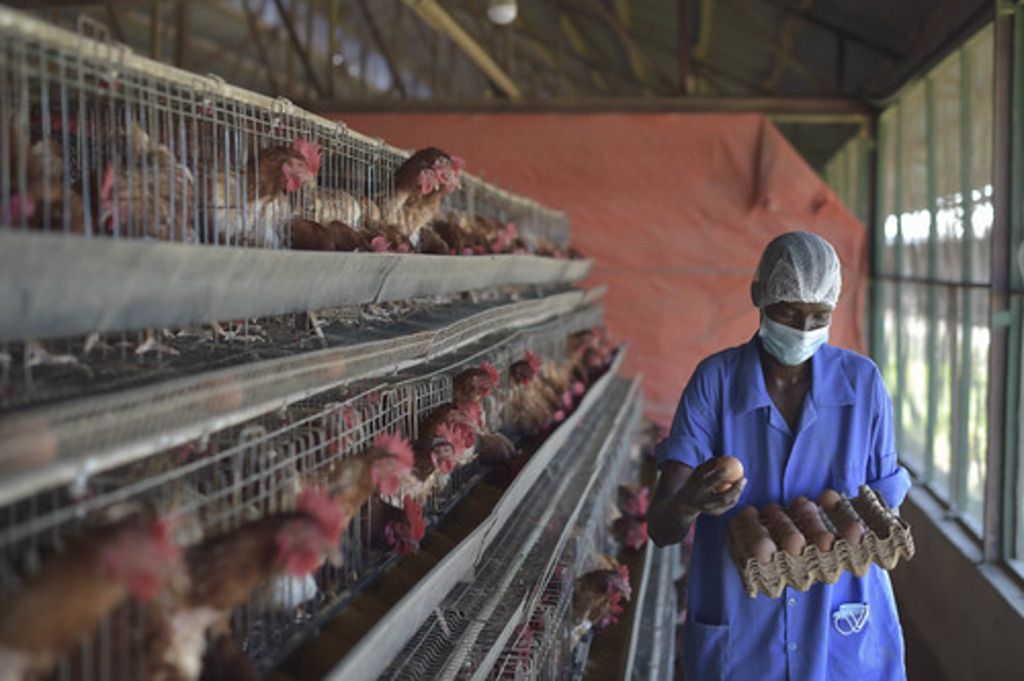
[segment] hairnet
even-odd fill
[[[798,231],[783,234],[775,238],[766,246],[756,270],[751,288],[752,301],[756,307],[763,308],[778,302],[825,303],[835,307],[841,290],[841,268],[839,259],[832,245],[822,237],[809,232]]]

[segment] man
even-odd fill
[[[880,492],[891,507],[898,507],[910,487],[910,476],[897,462],[892,430],[892,402],[876,366],[866,357],[827,344],[829,324],[841,290],[841,266],[832,245],[808,231],[782,234],[765,247],[751,286],[752,301],[760,311],[760,329],[748,343],[716,353],[700,363],[683,392],[669,435],[658,445],[659,478],[648,516],[650,538],[660,546],[680,541],[695,524],[682,654],[685,678],[817,681],[905,679],[903,638],[888,573],[874,565],[862,579],[845,572],[835,584],[815,584],[805,593],[787,587],[779,598],[748,597],[726,548],[726,526],[741,505],[762,508],[773,502],[785,506],[799,495],[815,499],[828,488],[854,497],[863,483]],[[721,475],[712,459],[727,454],[741,459],[746,477],[723,492],[714,491]]]

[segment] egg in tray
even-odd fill
[[[786,586],[805,591],[816,582],[833,583],[846,571],[858,577],[865,575],[872,563],[891,570],[902,556],[906,561],[913,557],[915,549],[909,526],[888,507],[879,493],[863,484],[856,497],[850,498],[833,490],[824,490],[816,502],[800,496],[784,508],[778,504],[770,504],[762,509],[749,506],[742,508],[729,523],[727,531],[728,548],[745,589],[752,598],[761,592],[772,598],[778,597]]]

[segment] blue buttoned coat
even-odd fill
[[[875,363],[853,352],[824,344],[812,357],[812,384],[804,403],[797,430],[793,433],[767,394],[760,362],[757,336],[745,344],[716,353],[700,363],[684,390],[668,436],[657,447],[659,465],[672,459],[694,468],[713,456],[730,455],[741,460],[748,483],[736,507],[721,516],[700,515],[696,522],[682,650],[685,680],[709,679],[816,681],[905,680],[903,637],[888,573],[874,565],[862,579],[845,572],[836,584],[816,584],[804,593],[787,587],[779,598],[771,599],[760,593],[753,599],[746,593],[726,549],[726,526],[739,508],[750,505],[762,508],[773,501],[785,505],[800,495],[814,499],[827,488],[855,497],[861,484],[872,486],[894,509],[902,502],[911,484],[908,472],[898,464],[893,437],[891,400]],[[868,614],[859,631],[852,631],[847,613]]]

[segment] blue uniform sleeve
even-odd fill
[[[698,366],[683,392],[672,422],[669,434],[656,445],[656,455],[659,468],[667,461],[675,461],[694,468],[711,457],[714,450],[718,429],[718,411],[717,406],[720,390],[705,362]]]
[[[904,500],[911,486],[911,479],[908,471],[898,463],[893,430],[892,400],[884,383],[876,368],[873,384],[873,410],[869,448],[868,475],[868,486],[880,493],[890,507],[897,508]]]

